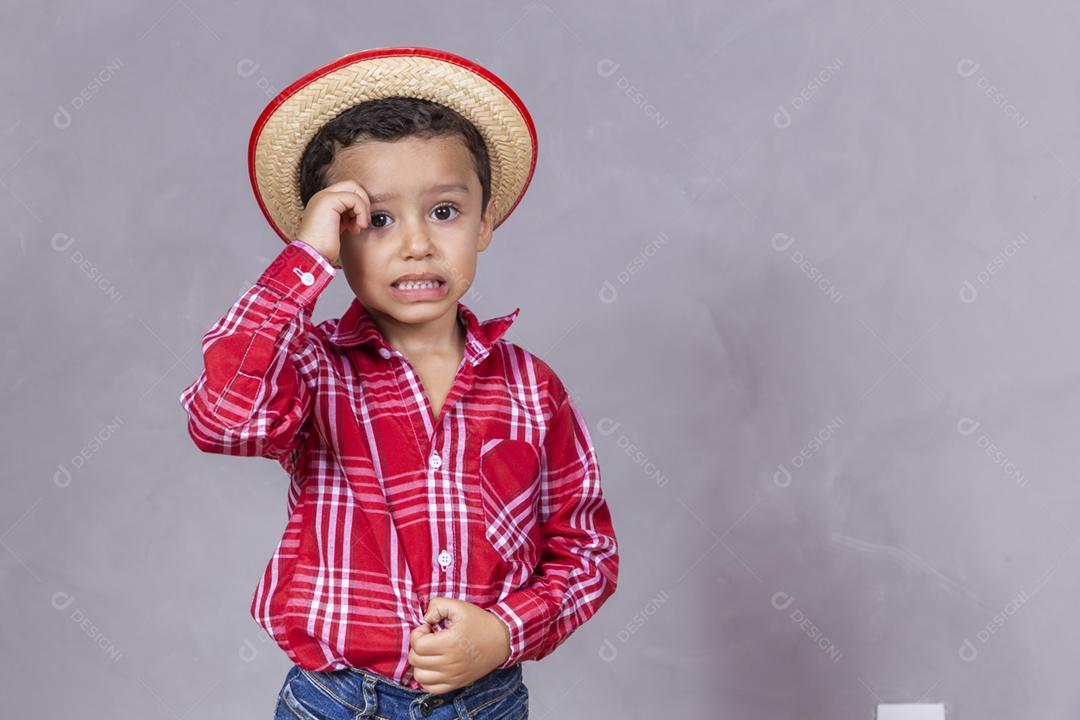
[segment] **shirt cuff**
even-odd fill
[[[488,608],[489,612],[493,613],[506,624],[510,632],[510,653],[507,659],[500,665],[499,669],[509,668],[532,656],[543,640],[550,618],[550,609],[540,595],[527,587],[523,587]]]
[[[301,240],[294,240],[286,245],[265,270],[256,283],[289,297],[301,306],[310,306],[331,281],[336,273],[334,266],[314,248]]]

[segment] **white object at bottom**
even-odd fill
[[[877,709],[876,720],[945,720],[944,704],[917,703],[919,704],[878,704]]]

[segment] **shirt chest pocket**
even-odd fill
[[[537,518],[537,505],[539,494],[540,447],[537,443],[516,439],[493,437],[481,439],[479,449],[479,484],[485,531],[488,540],[506,561],[526,562],[534,566],[540,555],[540,533]]]

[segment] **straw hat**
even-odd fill
[[[275,97],[262,112],[253,129],[248,150],[249,173],[257,201],[274,230],[286,243],[296,239],[303,211],[299,188],[299,166],[304,150],[322,125],[349,107],[368,100],[396,96],[424,98],[450,107],[475,125],[487,146],[491,167],[491,202],[495,228],[507,217],[521,199],[531,179],[536,160],[537,142],[534,124],[524,104],[512,90],[494,74],[470,60],[445,51],[419,47],[375,48],[347,55],[300,78]]]

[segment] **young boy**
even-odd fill
[[[528,699],[519,664],[547,656],[615,592],[619,553],[587,425],[552,367],[503,336],[521,310],[481,322],[460,299],[474,281],[477,256],[524,193],[535,165],[536,137],[530,116],[518,97],[492,73],[464,58],[427,48],[389,48],[348,55],[299,79],[270,103],[254,129],[249,155],[253,185],[264,214],[287,245],[203,338],[204,371],[180,396],[191,438],[203,452],[271,457],[289,473],[288,523],[253,597],[251,614],[294,662],[279,695],[277,717],[473,717],[527,717]],[[312,326],[311,309],[340,267],[355,297],[343,316]]]

